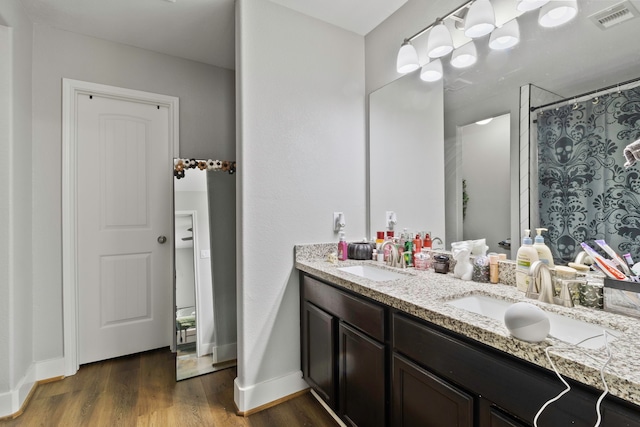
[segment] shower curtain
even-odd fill
[[[549,228],[545,237],[556,263],[563,264],[572,261],[581,250],[580,243],[584,241],[596,249],[595,239],[604,239],[620,254],[630,253],[635,261],[640,261],[640,173],[638,163],[625,171],[623,151],[626,145],[640,138],[640,85],[631,89],[616,91],[591,99],[544,111],[537,118],[539,184],[539,203],[541,227]]]

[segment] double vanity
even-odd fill
[[[545,349],[553,345],[549,352],[558,370],[570,383],[571,391],[547,407],[539,417],[538,426],[593,426],[597,422],[596,401],[604,388],[599,369],[608,361],[604,338],[582,340],[606,332],[612,358],[603,370],[609,393],[601,405],[602,426],[640,426],[640,332],[637,319],[578,306],[569,308],[529,300],[513,286],[459,280],[448,274],[393,268],[371,261],[328,262],[326,257],[336,247],[322,244],[296,246],[296,267],[300,272],[302,368],[305,379],[318,396],[348,425],[369,426],[531,426],[539,408],[565,388],[546,358]],[[511,338],[502,320],[504,310],[517,301],[531,302],[548,312],[551,322],[551,336],[541,343],[530,343]]]

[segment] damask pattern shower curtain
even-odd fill
[[[594,239],[604,239],[620,254],[630,253],[635,261],[640,261],[640,163],[625,170],[623,151],[626,145],[640,138],[640,86],[622,91],[616,91],[594,99],[544,111],[537,117],[539,184],[539,205],[541,226],[550,229],[546,238],[556,263],[565,264],[573,260],[581,250],[580,243],[584,241],[595,247]]]

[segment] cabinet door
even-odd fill
[[[474,397],[398,355],[394,354],[393,359],[392,409],[393,427],[473,427]]]
[[[340,407],[339,411],[344,420],[352,426],[367,427],[385,426],[386,421],[385,364],[385,346],[372,339],[355,329],[340,321],[339,326],[339,375]]]
[[[305,302],[303,307],[302,336],[303,347],[302,351],[303,373],[305,379],[309,384],[332,408],[336,408],[336,384],[334,380],[336,374],[334,329],[335,318],[329,314],[309,303]]]

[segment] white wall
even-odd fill
[[[498,246],[498,242],[510,237],[510,117],[508,114],[493,119],[490,123],[484,125],[470,124],[459,129],[462,148],[462,179],[466,180],[469,198],[466,215],[463,226],[463,240],[472,240],[485,238],[490,252],[505,253],[510,257],[510,252]]]
[[[365,187],[366,170],[364,64],[364,38],[264,0],[238,0],[236,13],[236,63],[238,99],[238,237],[239,331],[238,377],[235,384],[235,403],[242,412],[305,388],[301,378],[300,365],[298,272],[294,269],[293,248],[296,243],[338,241],[332,227],[332,211],[344,211],[347,220],[346,233],[348,241],[364,237],[366,216]]]
[[[209,215],[212,233],[211,240],[211,262],[213,274],[214,310],[214,322],[216,351],[214,357],[216,362],[237,358],[237,313],[236,282],[236,181],[237,175],[231,176],[225,173],[211,172],[207,174],[207,185],[209,196]],[[229,158],[236,156],[234,152]]]
[[[193,247],[188,247],[184,248],[176,248],[175,251],[176,288],[176,306],[178,309],[192,306],[195,310],[195,289],[194,285],[195,281],[194,266],[194,260]]]
[[[3,326],[0,335],[0,416],[17,411],[34,381],[32,327],[33,318],[32,295],[32,251],[31,247],[32,225],[32,155],[32,94],[31,85],[32,63],[32,26],[18,1],[5,1],[0,3],[0,56],[2,63],[0,67],[0,171],[0,196],[3,201],[0,205],[0,321]]]
[[[63,356],[62,320],[61,193],[61,83],[63,77],[176,96],[180,97],[180,154],[184,157],[206,158],[215,157],[223,159],[233,157],[235,144],[234,89],[234,75],[233,71],[59,30],[43,25],[35,25],[33,45],[33,91],[34,95],[33,124],[34,147],[31,161],[35,166],[33,188],[33,214],[34,348],[36,361]]]

